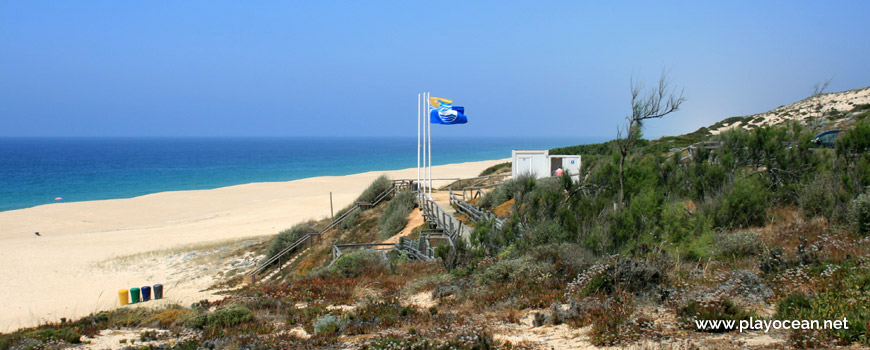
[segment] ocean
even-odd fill
[[[417,167],[416,138],[296,138],[0,138],[0,212],[51,203],[126,198],[166,191],[208,189],[247,183],[285,181],[317,176],[350,174],[379,170],[392,170]],[[546,149],[562,146],[603,141],[577,138],[445,138],[433,138],[433,165],[506,158],[510,158],[512,149]]]

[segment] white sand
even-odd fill
[[[335,211],[350,203],[374,179],[384,172],[393,179],[416,178],[416,168],[402,170],[364,173],[344,176],[318,177],[286,182],[248,184],[208,190],[165,192],[135,198],[52,204],[0,213],[0,333],[65,317],[76,318],[118,306],[118,289],[163,283],[166,287],[167,302],[178,302],[186,305],[208,295],[197,290],[211,286],[212,278],[179,278],[184,274],[172,268],[184,260],[172,251],[180,246],[274,234],[298,222],[329,216],[329,191],[333,193]],[[431,172],[435,178],[475,176],[487,167],[507,160],[498,160],[435,166]],[[164,253],[148,256],[148,261],[140,266],[135,258],[114,259],[120,266],[105,268],[101,264],[114,258],[166,249]],[[186,268],[184,275],[194,271],[227,270],[226,266],[203,266]],[[173,263],[164,263],[154,257],[172,257]],[[185,289],[176,288],[181,281],[189,285]],[[177,280],[170,287],[168,280]],[[38,230],[43,237],[34,236]]]

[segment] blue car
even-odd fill
[[[834,147],[835,141],[839,134],[843,130],[829,130],[820,133],[815,136],[812,142],[823,147],[832,148]]]

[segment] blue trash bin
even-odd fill
[[[149,286],[143,286],[142,288],[141,286],[142,300],[143,302],[148,301],[151,299],[151,287]]]

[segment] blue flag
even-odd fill
[[[464,114],[464,107],[458,106],[453,106],[450,104],[441,102],[437,107],[433,105],[430,108],[430,119],[431,123],[452,125],[453,124],[463,124],[467,123],[467,118]]]

